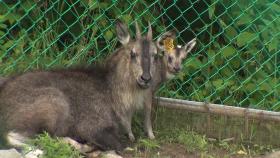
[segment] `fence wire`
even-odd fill
[[[178,43],[184,44],[194,37],[198,38],[198,44],[195,51],[191,53],[184,63],[183,71],[173,80],[163,85],[157,94],[160,96],[238,106],[280,111],[280,50],[279,46],[280,38],[280,2],[276,0],[239,0],[235,1],[219,0],[183,0],[177,1],[161,0],[151,1],[129,0],[106,0],[102,1],[94,0],[47,0],[43,1],[37,0],[1,0],[0,5],[0,74],[5,75],[41,68],[46,69],[59,66],[68,66],[84,63],[88,64],[105,57],[116,48],[117,43],[113,25],[116,18],[121,19],[130,25],[136,20],[141,24],[144,33],[147,29],[147,21],[152,22],[155,39],[167,30],[175,29],[178,33]]]

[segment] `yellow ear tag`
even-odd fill
[[[173,39],[171,38],[166,38],[163,42],[165,50],[169,53],[171,53],[171,52],[174,48]]]

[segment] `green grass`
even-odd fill
[[[147,150],[154,150],[160,148],[160,144],[157,140],[153,140],[145,138],[140,138],[137,142],[136,146],[138,146],[136,147],[142,149]]]
[[[208,143],[205,136],[200,135],[192,131],[185,131],[181,130],[180,132],[179,130],[178,136],[176,141],[179,143],[184,145],[186,150],[189,152],[200,151],[206,151],[208,146]]]
[[[36,139],[35,139],[30,142],[33,146],[34,148],[38,148],[44,151],[44,154],[42,158],[82,158],[82,157],[79,152],[67,144],[63,142],[58,138],[51,138],[47,133],[43,133],[45,134],[38,135]]]
[[[246,143],[248,142],[242,142],[238,143],[225,140],[215,140],[209,139],[204,135],[199,134],[193,131],[188,131],[181,129],[174,129],[173,128],[174,132],[168,133],[164,133],[164,134],[159,131],[157,133],[159,134],[156,140],[150,140],[146,138],[140,138],[135,145],[133,153],[130,154],[136,157],[160,157],[158,152],[162,152],[166,148],[162,148],[167,144],[173,146],[176,150],[170,151],[170,155],[173,152],[177,152],[176,149],[181,150],[185,150],[185,154],[195,155],[202,158],[214,158],[222,157],[224,158],[233,156],[244,157],[249,157],[261,155],[274,151],[279,149],[273,147],[269,145],[251,144]]]
[[[174,149],[184,150],[185,154],[194,154],[199,155],[199,157],[207,158],[218,157],[230,157],[234,155],[238,155],[241,157],[248,157],[262,154],[276,150],[273,146],[269,146],[256,144],[249,144],[245,142],[236,143],[226,139],[224,140],[215,140],[209,139],[204,135],[202,135],[190,130],[180,129],[173,129],[173,132],[169,132],[154,131],[157,133],[157,137],[155,140],[151,140],[144,136],[140,136],[140,137],[134,145],[132,150],[124,152],[131,157],[148,157],[146,158],[155,157],[167,157],[169,156],[159,155],[164,149],[163,147],[168,144],[174,147]],[[38,148],[43,150],[44,152],[43,158],[82,158],[83,156],[77,151],[67,144],[63,143],[59,138],[52,138],[46,133],[40,135],[35,139],[30,142],[34,148]],[[138,136],[138,134],[142,135],[142,131],[141,133],[134,133]],[[173,151],[169,151],[171,155]],[[174,153],[178,151],[173,150]]]
[[[133,131],[137,139],[136,143],[131,145],[131,150],[125,151],[125,155],[128,155],[129,158],[136,157],[154,158],[163,157],[174,157],[173,153],[188,154],[195,157],[216,158],[222,157],[223,158],[235,156],[238,157],[246,157],[262,155],[280,149],[280,144],[277,145],[272,139],[267,139],[273,136],[275,140],[279,140],[275,132],[278,133],[278,128],[277,124],[266,122],[260,126],[255,125],[254,121],[251,125],[252,127],[248,136],[246,137],[244,133],[244,129],[242,120],[235,118],[231,121],[229,118],[224,120],[224,117],[218,116],[213,117],[211,123],[213,126],[206,128],[205,114],[192,114],[185,112],[172,111],[168,110],[162,111],[160,110],[155,113],[154,132],[156,136],[156,140],[149,140],[145,134],[142,119],[143,121],[143,116],[140,112],[134,119],[133,126]],[[61,142],[60,139],[52,138],[46,133],[39,136],[32,142],[34,146],[45,151],[44,158],[78,158],[82,157],[79,153],[69,146]],[[266,126],[268,126],[270,130],[265,130]]]
[[[164,152],[167,144],[176,152],[176,148],[179,150],[184,150],[184,154],[192,154],[196,157],[230,157],[234,156],[241,157],[247,157],[261,155],[280,149],[280,144],[274,141],[279,140],[278,125],[272,122],[266,121],[266,122],[254,120],[251,120],[249,128],[249,132],[247,136],[244,131],[244,123],[242,118],[226,118],[223,116],[211,116],[211,125],[207,127],[207,114],[193,113],[177,110],[159,109],[154,114],[154,132],[156,136],[156,140],[148,140],[143,130],[144,128],[142,122],[143,115],[138,115],[138,117],[134,118],[133,129],[135,134],[139,139],[134,147],[134,151],[133,155],[136,157],[158,157],[158,152]]]

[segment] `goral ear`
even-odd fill
[[[196,38],[193,39],[184,46],[184,51],[185,49],[186,53],[188,53],[193,49],[196,44]]]
[[[147,39],[151,41],[152,39],[152,29],[151,24],[152,23],[148,22],[148,28]]]
[[[183,59],[184,58],[188,55],[188,54],[194,47],[196,44],[196,38],[193,39],[189,42],[183,47],[184,53]]]
[[[117,19],[115,24],[116,28],[117,37],[120,42],[124,45],[128,44],[130,40],[130,36],[127,25],[125,24],[121,21]]]
[[[162,34],[157,40],[157,47],[162,51],[166,51],[164,45],[164,40],[168,38],[170,38],[174,40],[175,40],[176,36],[176,34],[175,30],[170,30],[172,31],[168,31]]]

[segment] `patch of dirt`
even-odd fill
[[[183,145],[177,144],[164,144],[166,145],[162,145],[161,150],[160,148],[159,154],[164,157],[177,158],[183,158],[187,157],[190,158],[194,158],[198,156],[198,155],[190,153],[188,153]]]
[[[179,144],[168,144],[164,145],[160,145],[162,146],[158,149],[156,150],[149,150],[135,151],[130,153],[126,153],[122,156],[125,158],[136,158],[134,157],[141,158],[149,158],[153,157],[158,158],[182,158],[186,157],[191,158],[195,158],[195,155],[194,155],[187,153],[183,146]]]
[[[211,156],[214,158],[223,158],[226,156],[230,157],[231,158],[242,158],[247,156],[237,155],[229,155],[229,154],[226,150],[220,149],[212,149],[210,153],[208,152],[203,153],[199,152],[195,153],[188,153],[183,145],[179,144],[165,144],[160,146],[160,148],[156,150],[146,150],[128,153],[126,153],[122,156],[125,158],[199,158],[203,157],[207,158]]]

